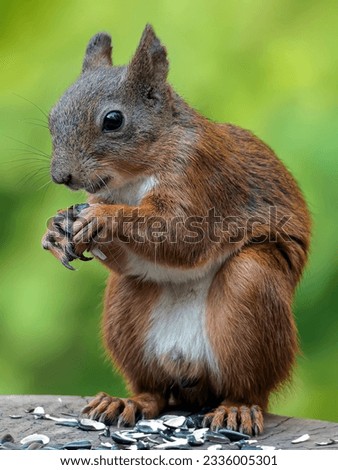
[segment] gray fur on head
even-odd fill
[[[146,173],[151,174],[155,172],[159,164],[158,158],[152,158],[152,153],[159,154],[154,143],[166,135],[172,137],[172,129],[174,125],[174,117],[177,113],[177,97],[166,80],[169,67],[165,48],[156,36],[152,27],[147,25],[134,55],[127,66],[112,66],[111,51],[111,37],[105,33],[98,33],[89,41],[84,58],[82,72],[79,78],[64,94],[51,112],[49,122],[53,146],[53,157],[51,167],[52,176],[55,182],[65,184],[74,189],[85,189],[94,193],[95,186],[94,179],[101,178],[105,180],[109,177],[110,184],[115,187],[125,184],[128,178]],[[123,126],[112,132],[104,132],[103,123],[110,112],[117,112],[123,114]]]

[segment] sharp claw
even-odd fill
[[[72,261],[74,259],[82,259],[82,256],[84,255],[77,255],[74,250],[72,245],[68,245],[65,249],[66,254],[70,256],[68,257],[74,258],[68,261]]]
[[[93,257],[89,257],[84,255],[83,253],[82,255],[78,257],[80,260],[84,261],[88,261],[93,260]]]
[[[210,427],[212,420],[212,418],[207,416],[206,415],[203,419],[202,423],[202,427]]]
[[[88,257],[83,254],[77,254],[75,253],[73,245],[71,244],[72,245],[68,245],[65,249],[67,255],[73,259],[68,260],[71,261],[74,259],[79,259],[83,261],[89,261],[93,259],[93,257]]]
[[[121,414],[119,418],[118,417],[117,426],[118,428],[122,427],[126,427],[130,426],[130,423],[127,422]]]
[[[91,409],[91,406],[90,405],[86,405],[86,406],[82,408],[80,413],[82,414],[80,415],[88,415]]]
[[[69,260],[65,257],[63,257],[62,259],[61,257],[61,262],[67,269],[72,270],[73,270],[74,272],[75,268],[69,264]]]

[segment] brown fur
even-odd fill
[[[306,262],[309,245],[310,219],[304,200],[293,178],[269,147],[248,131],[232,125],[212,123],[187,106],[165,81],[168,67],[165,51],[151,29],[147,27],[135,56],[127,69],[111,68],[108,55],[110,40],[99,35],[87,50],[82,81],[79,85],[74,85],[51,114],[51,128],[54,139],[53,178],[58,182],[64,182],[75,189],[95,187],[97,177],[106,178],[107,195],[98,192],[89,197],[90,206],[82,210],[79,217],[72,221],[72,235],[65,240],[55,240],[60,232],[60,224],[50,227],[42,244],[66,264],[77,256],[67,254],[67,245],[80,257],[84,250],[98,248],[107,257],[103,262],[111,272],[106,291],[103,324],[104,343],[114,363],[124,375],[133,395],[129,400],[116,399],[100,393],[85,410],[90,415],[111,422],[118,419],[120,423],[133,424],[138,415],[154,417],[170,404],[198,407],[206,405],[217,407],[205,417],[205,423],[215,428],[225,425],[251,433],[263,431],[263,412],[267,407],[270,393],[289,378],[298,348],[296,329],[291,309],[294,292]],[[217,375],[206,363],[156,357],[145,360],[145,341],[151,325],[151,313],[167,284],[127,274],[128,257],[130,253],[164,267],[175,267],[185,273],[192,268],[219,266],[209,290],[205,312],[206,332],[219,367]],[[81,98],[81,83],[87,84],[93,79],[93,91],[99,78],[104,78],[110,69],[116,71],[116,80],[125,80],[123,87],[117,90],[117,96],[127,90],[129,101],[136,104],[136,96],[142,96],[149,108],[140,110],[135,106],[134,114],[141,115],[146,111],[150,128],[136,133],[133,141],[97,141],[94,148],[94,135],[89,127],[77,137],[92,159],[82,161],[66,123],[62,121],[68,105],[75,95]],[[217,241],[206,237],[188,244],[185,237],[192,232],[185,226],[177,225],[177,243],[148,241],[154,216],[158,217],[163,230],[174,217],[205,217],[197,220],[201,231],[208,232],[207,216],[211,208],[215,215],[231,221],[235,218],[238,227],[248,227],[235,239],[230,225],[227,233],[216,224]],[[121,186],[142,176],[155,174],[157,183],[137,205],[130,205],[110,200],[110,192],[115,190],[114,181]],[[131,237],[135,224],[141,221],[137,229],[138,236],[149,236],[145,242],[140,243]],[[128,226],[121,232],[122,213],[130,218]],[[64,150],[67,146],[73,152],[69,161],[64,159]],[[278,222],[285,216],[282,235]],[[97,239],[104,232],[110,241]],[[85,103],[92,111],[95,103]],[[127,243],[121,241],[122,236],[129,238]],[[102,43],[102,55],[100,59],[100,39]],[[271,218],[271,206],[276,213]]]

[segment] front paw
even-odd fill
[[[80,214],[77,217],[72,227],[73,241],[74,245],[89,244],[108,243],[112,241],[114,228],[116,221],[114,216],[111,212],[111,210],[107,210],[105,204],[92,204],[82,210]]]
[[[48,221],[48,228],[42,240],[42,247],[50,252],[67,268],[74,271],[74,267],[70,265],[70,262],[76,259],[87,261],[91,259],[83,255],[83,253],[87,248],[87,244],[75,244],[73,240],[73,226],[80,213],[90,205],[87,204],[77,204],[65,210],[58,211],[57,215],[52,218]]]

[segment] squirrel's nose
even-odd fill
[[[59,184],[63,184],[68,185],[72,182],[72,175],[69,173],[60,173],[58,174],[52,173],[52,179],[55,183]]]
[[[64,184],[68,186],[72,183],[74,182],[74,178],[70,170],[69,165],[66,164],[65,159],[64,159],[57,157],[53,156],[50,169],[51,175],[53,182],[57,183],[58,184]]]

